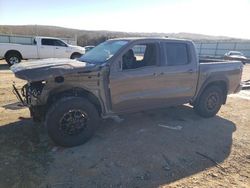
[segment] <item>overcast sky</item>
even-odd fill
[[[250,16],[250,0],[127,0],[123,1],[113,0],[50,0],[34,1],[0,0],[0,25],[21,25],[26,24],[49,25],[53,25],[79,29],[92,30],[107,30],[133,32],[162,32],[171,33],[186,32],[213,35],[219,35],[250,39],[250,26],[249,22]]]

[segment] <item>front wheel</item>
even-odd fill
[[[77,59],[81,57],[82,55],[82,54],[75,52],[77,53],[73,53],[70,58],[71,59]]]
[[[195,112],[199,115],[203,117],[207,118],[215,116],[220,109],[223,102],[223,96],[224,98],[223,92],[221,88],[217,86],[211,86],[207,88],[206,88],[201,95],[196,103],[195,102],[194,108]]]
[[[51,139],[57,144],[61,146],[70,147],[80,145],[84,143],[89,140],[94,133],[97,124],[99,119],[98,113],[95,107],[89,102],[85,99],[80,97],[68,97],[60,100],[52,106],[49,110],[46,115],[46,125],[48,130],[48,134]]]

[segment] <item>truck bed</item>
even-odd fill
[[[213,58],[215,59],[209,58],[200,58],[199,61],[199,63],[218,63],[216,62],[226,63],[230,61],[227,60],[219,59]]]
[[[201,59],[203,60],[199,60],[200,65],[200,69],[199,78],[198,88],[200,88],[206,80],[211,79],[220,80],[227,80],[228,86],[228,94],[233,93],[234,93],[238,86],[241,81],[241,80],[243,65],[240,61],[232,61],[216,59]]]

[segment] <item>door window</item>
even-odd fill
[[[167,65],[172,66],[185,65],[189,63],[188,50],[187,45],[183,43],[175,43],[169,42],[171,43],[165,43],[165,50],[167,58]]]
[[[122,57],[122,68],[123,70],[134,69],[147,66],[152,66],[157,64],[157,45],[153,43],[149,43],[147,44],[141,44],[133,46],[131,49],[127,50],[123,56]]]
[[[54,40],[54,45],[56,46],[67,47],[67,45],[63,42],[60,40]]]
[[[42,45],[57,46],[67,47],[67,45],[65,43],[60,40],[54,39],[42,39],[41,44],[42,42]]]
[[[45,45],[54,46],[54,42],[53,39],[42,39],[42,42],[41,40],[42,45]]]

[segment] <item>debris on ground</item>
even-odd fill
[[[165,154],[162,154],[163,160],[164,158],[165,163],[163,167],[163,169],[167,171],[171,170],[170,165],[170,161],[166,156]]]
[[[148,172],[146,172],[142,175],[140,176],[136,176],[136,179],[143,180],[150,180],[150,172],[146,171]]]
[[[218,177],[218,174],[214,173],[210,173],[209,175],[214,178]]]
[[[63,152],[65,148],[63,147],[54,146],[51,150],[51,152]]]
[[[113,120],[114,121],[117,123],[120,123],[124,121],[125,120],[118,116],[113,116],[111,117]]]
[[[180,131],[183,127],[178,125],[179,126],[169,126],[161,124],[158,124],[159,127],[167,128],[172,130],[176,130]]]
[[[194,152],[197,154],[205,158],[210,160],[211,161],[220,169],[224,172],[225,172],[225,169],[216,161],[210,157],[206,155],[199,152]]]

